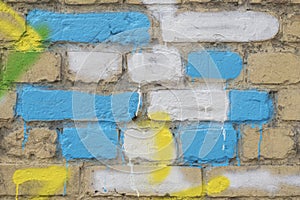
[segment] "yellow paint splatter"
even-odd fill
[[[222,192],[227,189],[230,185],[230,182],[228,178],[224,176],[220,176],[215,178],[211,180],[210,180],[205,188],[208,195],[217,194]]]
[[[26,24],[26,23],[24,19],[20,16],[14,10],[4,3],[5,2],[0,1],[0,12],[1,16],[0,23],[0,34],[6,38],[8,40],[16,40],[15,44],[14,45],[16,50],[19,51],[41,51],[42,49],[41,40],[42,40],[40,35],[29,26],[24,24]]]
[[[57,166],[51,166],[53,167],[43,168],[33,168],[23,169],[15,171],[14,175],[13,176],[13,181],[16,185],[16,200],[18,200],[19,187],[20,185],[30,181],[36,181],[41,182],[44,186],[38,190],[37,196],[40,195],[51,195],[55,194],[58,190],[62,189],[65,183],[70,175],[70,172],[65,167]],[[45,197],[34,197],[33,200],[45,199]]]
[[[142,128],[146,128],[150,129],[155,132],[154,137],[154,145],[155,151],[153,154],[153,159],[156,160],[171,160],[173,159],[176,152],[174,140],[168,124],[166,121],[170,121],[170,117],[167,113],[161,112],[155,112],[157,113],[152,113],[150,116],[151,120],[144,120],[138,123],[139,127]],[[169,175],[171,171],[171,167],[165,165],[160,168],[161,169],[156,170],[149,174],[149,180],[150,184],[158,184],[164,181]]]
[[[202,196],[203,194],[203,189],[202,185],[201,185],[194,187],[184,190],[178,192],[172,193],[172,196],[183,197],[191,197]]]
[[[154,112],[156,113],[151,113],[149,114],[149,118],[153,120],[166,121],[171,121],[171,118],[169,114],[164,112]]]
[[[149,180],[150,184],[158,184],[164,181],[169,175],[171,171],[172,167],[166,166],[163,167],[155,171],[151,172],[149,176]]]

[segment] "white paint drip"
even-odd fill
[[[135,115],[136,116],[137,116],[140,108],[141,102],[141,95],[142,97],[141,91],[141,87],[139,84],[138,91],[138,96],[139,94],[137,109]]]
[[[249,189],[258,189],[263,190],[274,193],[280,190],[280,186],[283,185],[295,186],[300,187],[300,175],[287,176],[277,175],[276,175],[264,170],[258,170],[254,171],[250,171],[242,173],[226,173],[223,175],[230,179],[230,188],[235,189],[241,189],[245,188]]]
[[[128,165],[130,168],[130,186],[132,190],[136,192],[138,198],[140,196],[139,193],[139,192],[136,186],[134,176],[133,164],[132,163],[130,158],[129,161]]]
[[[222,131],[223,139],[224,142],[222,148],[223,152],[225,150],[225,146],[226,136],[226,129],[225,131],[224,127],[222,127]]]

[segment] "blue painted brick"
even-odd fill
[[[18,116],[20,116],[26,121],[48,121],[65,120],[69,119],[74,120],[91,120],[115,122],[128,122],[134,117],[138,108],[139,100],[139,94],[137,93],[128,92],[120,94],[105,96],[74,91],[52,90],[45,88],[35,87],[28,85],[20,87],[18,90],[17,107],[16,111]]]
[[[263,92],[255,90],[233,90],[229,92],[230,105],[229,116],[229,120],[237,122],[256,122],[260,123],[268,120],[271,119],[273,112],[273,105],[272,100],[267,92]]]
[[[150,38],[148,31],[150,26],[150,22],[148,18],[145,14],[136,12],[118,12],[96,13],[83,13],[79,14],[63,13],[57,13],[41,10],[34,10],[28,13],[27,19],[28,23],[33,27],[37,29],[40,27],[46,26],[50,31],[48,38],[51,42],[63,41],[74,42],[85,42],[94,43],[107,41],[118,42],[124,44],[128,43],[141,44],[148,43]]]
[[[223,79],[233,79],[239,76],[241,72],[242,68],[242,60],[239,54],[227,51],[221,52],[223,51],[202,51],[198,52],[193,52],[188,55],[188,64],[186,67],[186,74],[193,78],[202,78]]]
[[[67,160],[80,159],[115,159],[117,155],[118,134],[116,126],[114,123],[105,123],[101,122],[97,124],[89,124],[88,127],[68,128],[64,128],[63,133],[60,133],[59,138],[60,145],[63,157]]]
[[[191,126],[183,127],[179,128],[180,134],[180,139],[182,147],[184,161],[188,163],[209,163],[213,164],[222,163],[227,164],[230,159],[234,157],[236,152],[237,138],[237,133],[233,128],[232,124],[228,123],[223,124],[215,123],[202,123],[197,126]]]

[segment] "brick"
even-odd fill
[[[109,95],[99,95],[69,90],[70,91],[58,90],[52,90],[45,88],[41,88],[28,85],[20,87],[18,91],[17,110],[16,108],[17,115],[22,117],[26,121],[50,121],[65,120],[69,119],[87,121],[85,120],[93,121],[97,120],[111,122],[126,122],[131,120],[135,116],[138,109],[139,109],[140,95],[134,92],[127,92],[119,94]]]
[[[224,164],[222,165],[228,164],[229,160],[235,157],[236,152],[237,140],[237,133],[234,129],[232,125],[228,123],[224,124],[220,123],[201,123],[196,126],[182,126],[178,128],[180,135],[180,142],[182,150],[183,158],[186,163],[199,163]]]
[[[13,119],[15,114],[14,110],[16,103],[16,93],[13,91],[8,91],[10,92],[5,92],[7,93],[3,95],[5,96],[0,97],[0,119],[4,119],[5,120],[9,119]]]
[[[31,83],[37,83],[42,81],[53,82],[60,80],[61,62],[61,56],[58,54],[47,52],[42,54],[39,58],[29,69],[29,70],[24,73],[18,81],[20,82]]]
[[[92,159],[94,158],[103,160],[108,159],[115,159],[117,156],[118,134],[117,129],[115,124],[99,122],[98,124],[90,123],[87,127],[85,126],[81,127],[78,123],[76,127],[65,127],[62,132],[59,136],[59,141],[61,148],[63,157],[67,160],[82,159]]]
[[[68,52],[68,61],[69,61],[67,77],[71,80],[89,82],[94,82],[98,83],[100,80],[109,81],[115,81],[121,76],[122,72],[122,55],[117,53],[93,52]]]
[[[232,11],[230,12],[208,12],[202,13],[198,12],[186,12],[173,16],[169,14],[162,18],[161,24],[163,40],[166,42],[217,42],[215,41],[224,42],[239,42],[260,41],[273,38],[277,34],[279,27],[279,21],[274,17],[265,13],[248,11],[246,12]],[[257,23],[259,21],[259,26]]]
[[[238,122],[245,122],[250,121],[254,122],[265,121],[269,120],[272,116],[274,111],[273,110],[273,103],[268,93],[255,90],[233,90],[229,92],[230,106],[230,111],[228,115],[230,120]]]
[[[184,3],[193,3],[194,2],[201,3],[214,2],[211,0],[184,0]],[[223,1],[222,2],[230,3],[239,2],[239,0],[225,0]]]
[[[37,169],[43,169],[47,170],[47,168],[51,171],[51,165],[31,165],[13,164],[15,165],[9,164],[2,164],[0,167],[0,179],[2,184],[0,184],[0,195],[7,195],[16,196],[16,186],[13,181],[13,176],[16,170]],[[66,194],[78,194],[79,190],[79,166],[73,166],[69,165],[68,170],[69,168],[70,175],[66,187]],[[31,181],[29,180],[24,183],[19,185],[19,195],[27,195],[34,196],[39,195],[39,190],[36,189],[47,185],[47,181],[44,182],[44,184],[39,181],[35,181],[36,179]],[[64,186],[62,185],[53,195],[62,195],[64,192]],[[32,173],[32,176],[36,176],[39,178],[44,179],[40,171],[36,170],[36,173]],[[24,176],[19,176],[18,178],[26,180],[27,178]],[[57,167],[61,167],[67,169],[62,165],[54,165]],[[44,192],[43,191],[40,195],[50,195]],[[61,178],[64,179],[63,177],[56,177],[57,179]],[[37,175],[41,175],[40,177]]]
[[[107,3],[117,3],[120,1],[118,0],[65,0],[65,3],[69,5],[84,5],[88,4],[86,5],[98,3],[104,4]]]
[[[0,41],[15,41],[19,40],[24,33],[25,33],[26,29],[25,21],[22,16],[18,13],[12,10],[9,6],[2,2],[1,3],[1,7],[0,18],[5,22],[9,22],[6,24],[7,23],[2,23],[1,28]]]
[[[127,125],[125,131],[124,129],[122,134],[123,142],[123,146],[125,155],[130,159],[142,159],[150,161],[157,161],[161,162],[166,161],[171,161],[177,158],[176,151],[176,142],[171,132],[164,122],[145,121],[138,125],[133,125],[131,124]]]
[[[291,1],[289,0],[274,0],[276,1],[272,0],[250,0],[250,3],[253,4],[269,3],[280,4],[288,3]]]
[[[24,139],[24,131],[23,129],[12,132],[7,135],[3,140],[2,145],[5,149],[7,155],[12,156],[17,156],[19,157],[24,156],[27,158],[33,158],[31,157],[42,159],[53,158],[56,154],[56,149],[57,143],[56,145],[57,134],[55,130],[51,130],[43,128],[33,128],[35,129],[28,130],[26,134],[28,138]]]
[[[250,54],[248,58],[248,63],[249,79],[251,83],[260,84],[269,84],[296,83],[300,81],[300,72],[299,68],[300,62],[300,57],[294,54],[290,53],[259,53],[255,54]]]
[[[132,4],[176,4],[181,3],[181,0],[127,0],[127,3]]]
[[[5,2],[7,2],[22,3],[20,2],[24,3],[22,2],[27,3],[33,3],[40,2],[38,3],[43,2],[48,2],[51,0],[8,0]]]
[[[205,176],[206,184],[212,177],[224,176],[229,180],[230,184],[228,189],[218,194],[212,194],[209,196],[235,197],[244,196],[244,197],[253,196],[257,197],[266,196],[272,197],[279,196],[293,196],[300,195],[300,173],[299,166],[253,166],[251,167],[226,167],[214,168],[206,172],[206,178]]]
[[[156,81],[160,83],[165,82],[169,83],[171,82],[175,83],[179,81],[183,76],[182,69],[182,65],[180,53],[176,49],[164,48],[159,46],[153,48],[153,52],[146,52],[131,54],[127,55],[128,71],[129,77],[135,82],[144,84]]]
[[[96,2],[96,0],[65,0],[65,1],[66,4],[75,5],[91,4],[97,3]]]
[[[299,103],[300,99],[300,95],[299,90],[292,90],[286,89],[288,90],[280,90],[278,93],[278,113],[282,120],[300,120],[300,114],[299,116],[300,110],[300,105]]]
[[[201,120],[224,121],[227,117],[228,101],[228,97],[226,91],[218,90],[201,90],[199,89],[191,90],[164,90],[154,91],[150,92],[149,96],[149,100],[150,104],[148,108],[148,114],[151,118],[151,113],[160,112],[165,112],[169,114],[172,120],[178,120],[182,121],[186,120],[195,121]]]
[[[262,138],[261,143],[260,140],[260,132],[259,128],[253,128],[246,126],[242,134],[242,156],[243,160],[257,159],[258,157],[262,157],[268,159],[284,159],[288,157],[292,153],[295,151],[295,143],[293,139],[293,133],[291,127],[281,127],[269,128],[265,127],[262,131]],[[261,144],[259,148],[259,143]]]
[[[150,27],[150,22],[148,16],[142,13],[136,12],[118,12],[96,13],[85,13],[75,14],[57,13],[41,10],[33,10],[28,13],[27,17],[27,21],[33,28],[37,28],[42,25],[47,26],[51,31],[47,39],[49,42],[78,42],[87,43],[112,42],[126,45],[131,44],[137,45],[149,43],[150,37],[148,31]],[[66,23],[61,23],[61,21],[66,21]]]
[[[286,23],[284,23],[283,28],[283,39],[287,41],[295,42],[300,41],[300,15],[294,15],[288,18]],[[298,2],[299,4],[300,2],[300,1]]]
[[[187,76],[194,78],[213,79],[220,79],[224,80],[233,79],[237,78],[241,72],[243,65],[242,59],[239,54],[227,51],[201,51],[197,52],[193,52],[188,55],[188,64],[186,67],[186,72]]]
[[[95,167],[85,168],[84,173],[86,189],[85,192],[93,195],[114,195],[118,194],[148,196],[163,196],[168,194],[172,196],[179,196],[183,197],[188,196],[200,196],[202,193],[201,169],[188,167],[154,167],[136,166],[136,165],[131,168],[128,166],[114,166],[113,168]],[[160,176],[161,181],[154,183],[154,179],[157,175]],[[200,188],[191,192],[184,192],[191,188],[196,188]]]

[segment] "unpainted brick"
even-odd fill
[[[292,17],[288,18],[286,23],[283,26],[283,38],[285,41],[296,42],[300,41],[300,15],[293,15]],[[300,2],[300,1],[298,2],[299,4]]]
[[[8,91],[4,96],[0,98],[0,119],[4,119],[5,120],[9,119],[13,119],[14,115],[14,110],[16,102],[16,93],[13,91]]]
[[[300,120],[300,103],[299,105],[300,99],[300,94],[299,90],[295,89],[286,89],[284,90],[280,90],[278,94],[278,113],[280,118],[284,120]]]
[[[2,145],[6,151],[7,156],[17,156],[19,157],[24,156],[27,158],[33,157],[42,159],[51,158],[55,156],[56,150],[56,142],[57,136],[56,131],[51,130],[43,128],[36,128],[29,131],[28,136],[28,141],[23,143],[24,139],[24,130],[20,130],[9,133],[2,141]],[[21,147],[24,146],[24,149]]]
[[[48,52],[44,52],[40,57],[34,65],[30,67],[30,69],[22,75],[22,77],[17,81],[21,82],[30,83],[35,83],[43,81],[52,82],[60,80],[61,62],[61,56],[58,54]]]
[[[260,156],[264,158],[271,159],[283,159],[288,157],[295,149],[295,144],[293,138],[294,134],[292,131],[291,127],[282,127],[270,128],[264,127],[262,131],[262,139],[260,143],[260,131],[258,127],[254,128],[249,126],[245,126],[242,136],[242,159],[246,161],[246,160],[257,159],[259,152],[259,142],[260,144]]]
[[[273,84],[292,83],[296,83],[300,81],[300,72],[299,68],[300,62],[300,57],[291,53],[258,53],[254,54],[250,54],[248,58],[248,62],[249,78],[250,82],[256,84]]]

